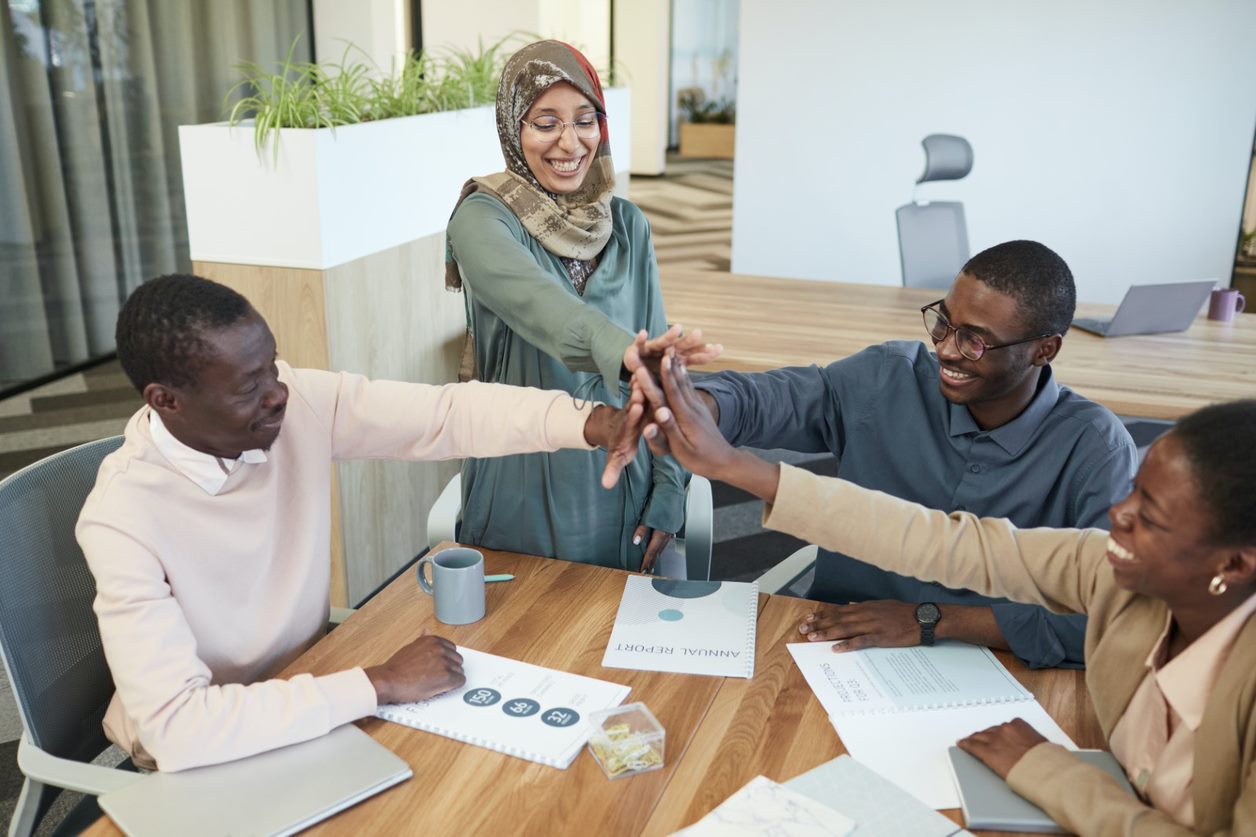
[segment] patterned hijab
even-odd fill
[[[543,189],[525,161],[521,144],[522,120],[537,98],[557,82],[568,82],[587,98],[604,117],[606,111],[601,85],[596,71],[578,49],[557,40],[545,40],[524,47],[510,58],[502,73],[496,100],[496,120],[499,139],[507,167],[506,171],[469,180],[462,189],[457,206],[474,192],[484,192],[498,199],[514,213],[528,233],[563,262],[574,285],[582,294],[584,283],[611,234],[610,203],[615,179],[606,120],[600,120],[603,136],[579,190],[559,196]],[[461,278],[447,239],[445,288],[455,291],[461,290]]]

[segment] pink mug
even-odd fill
[[[1211,294],[1208,316],[1210,320],[1225,322],[1231,322],[1236,314],[1245,311],[1245,297],[1236,289],[1215,289]]]

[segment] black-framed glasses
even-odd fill
[[[522,123],[527,125],[540,137],[551,140],[557,140],[562,134],[565,127],[570,125],[578,138],[583,139],[593,139],[601,136],[600,121],[605,118],[603,114],[596,112],[579,115],[574,121],[564,121],[555,116],[539,116],[531,120],[521,119]]]
[[[937,308],[944,300],[939,300],[922,307],[921,311],[925,327],[935,345],[943,343],[951,333],[955,333],[955,345],[961,355],[970,360],[977,361],[988,351],[1014,346],[1053,336],[1051,333],[1039,335],[997,345],[990,345],[980,336],[964,327],[954,327]]]

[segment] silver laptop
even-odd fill
[[[1073,321],[1072,326],[1106,337],[1175,332],[1187,329],[1206,303],[1217,282],[1211,280],[1189,282],[1141,285],[1132,285],[1127,291],[1114,316],[1110,319],[1078,318]]]
[[[350,723],[320,738],[224,764],[171,773],[154,772],[121,789],[99,796],[99,805],[128,837],[165,837],[171,835],[291,835],[412,776],[409,765]]]

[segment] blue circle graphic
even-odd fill
[[[558,707],[546,711],[542,716],[541,720],[546,724],[553,727],[568,727],[573,725],[579,721],[581,716],[576,710],[566,707]]]
[[[669,622],[674,622],[682,620],[684,616],[683,612],[675,609],[665,609],[660,611],[658,615],[661,620]]]
[[[540,704],[535,700],[528,698],[517,698],[505,702],[502,706],[502,711],[509,716],[514,717],[527,717],[536,714],[540,709]]]
[[[501,700],[501,694],[497,691],[491,688],[473,688],[466,691],[463,696],[464,702],[472,706],[484,707],[493,705],[497,703]]]

